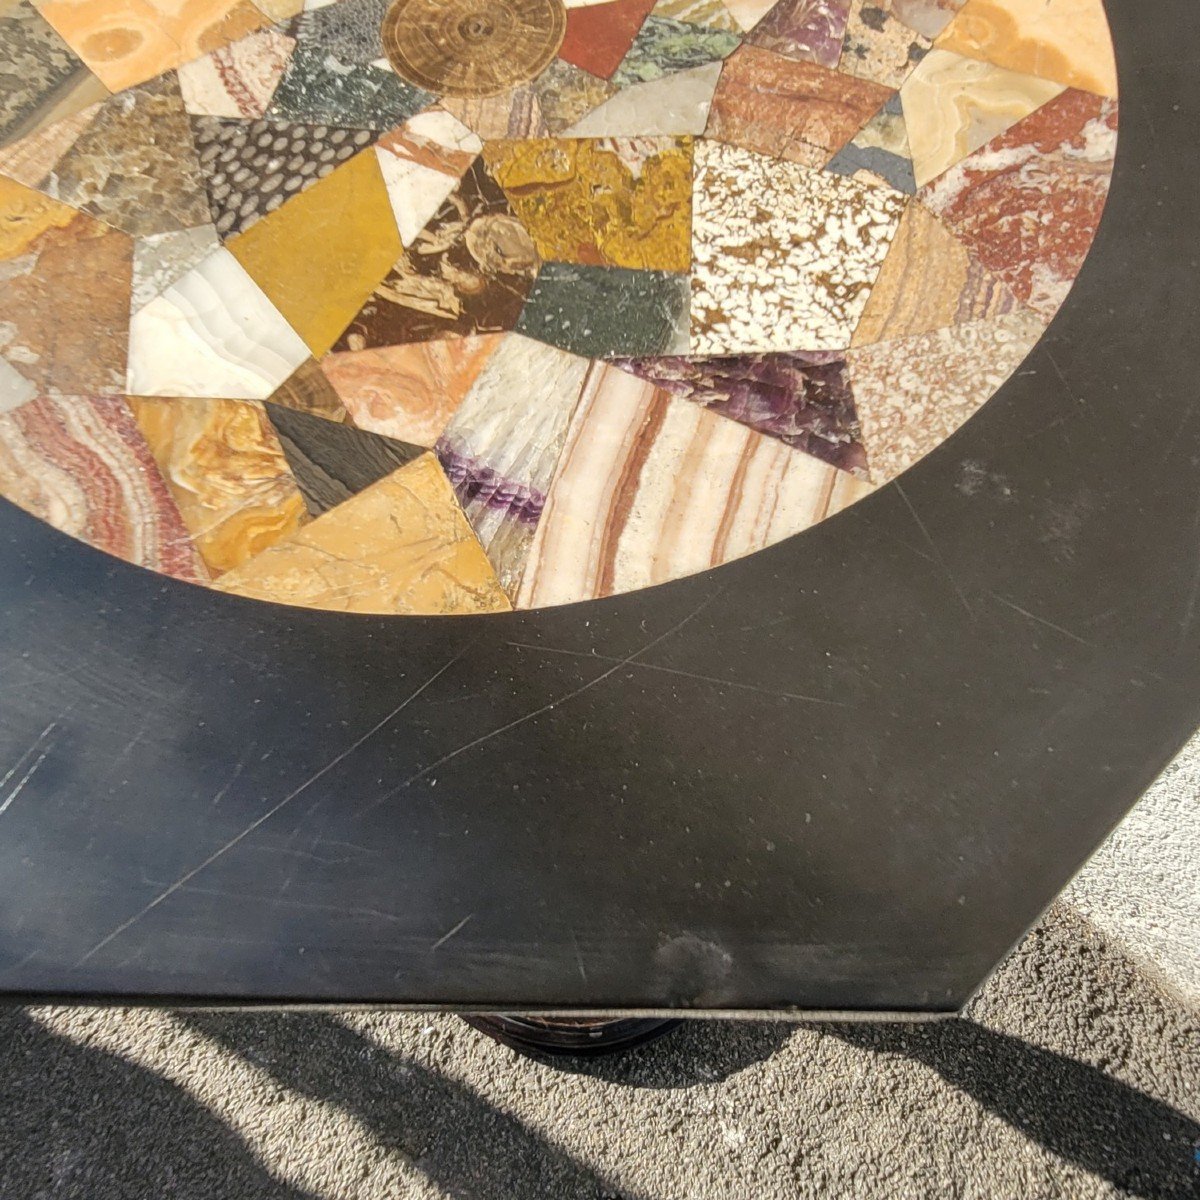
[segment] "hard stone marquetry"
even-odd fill
[[[1067,297],[1097,230],[1114,167],[1117,132],[1116,74],[1102,0],[78,0],[0,0],[0,495],[75,538],[140,566],[241,597],[357,614],[474,616],[610,596],[719,566],[800,533],[914,467],[1005,385]]]
[[[736,147],[706,141],[697,145],[693,230],[695,262],[692,277],[691,350],[697,354],[722,355],[772,350],[834,350],[848,346],[904,209],[905,198],[891,189],[772,160]]]

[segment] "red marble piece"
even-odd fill
[[[209,579],[177,508],[126,403],[120,397],[89,396],[39,397],[0,418],[0,494],[58,529],[122,559],[194,583]]]
[[[1065,298],[1087,254],[1106,201],[1115,153],[1118,110],[1116,101],[1071,88],[956,165],[919,193],[917,198],[941,218],[991,272],[1008,284],[1014,294],[1046,319],[1053,316]]]
[[[630,49],[642,25],[655,5],[656,0],[614,0],[614,2],[575,7],[568,10],[565,37],[558,57],[596,76],[607,79],[612,76]]]

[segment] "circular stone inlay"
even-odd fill
[[[394,0],[382,24],[383,45],[388,60],[402,77],[429,92],[461,98],[489,97],[536,78],[552,63],[562,43],[566,27],[566,11],[561,0]]]
[[[0,19],[0,54],[22,84],[0,92],[0,495],[58,529],[136,565],[238,597],[354,613],[454,615],[536,608],[613,596],[723,565],[800,533],[902,475],[986,404],[1042,337],[1082,267],[1105,205],[1117,142],[1116,72],[1102,0],[907,0],[886,6],[841,0],[667,1],[399,0],[380,27],[379,7],[334,0],[272,27],[253,15],[235,29],[204,10],[168,53],[122,0],[93,0],[51,27],[34,11]],[[179,64],[178,45],[209,46],[209,56]],[[97,79],[68,54],[45,57],[60,36]]]

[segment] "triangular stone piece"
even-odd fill
[[[304,363],[267,398],[273,404],[339,423],[350,420],[350,415],[334,387],[320,366],[311,358]]]
[[[37,187],[102,110],[103,104],[98,102],[80,112],[49,125],[14,142],[0,150],[0,175],[30,187]]]
[[[513,214],[503,191],[488,172],[478,159],[412,246],[404,251],[377,291],[371,296],[334,347],[338,350],[358,350],[457,336],[510,331],[517,323],[536,274],[539,260],[532,239]]]
[[[867,462],[843,351],[842,352],[762,354],[704,359],[676,357],[636,360],[614,360],[614,364],[668,392],[688,400],[862,478],[867,478]]]
[[[706,28],[666,17],[651,15],[641,28],[628,54],[612,77],[612,83],[619,87],[648,82],[682,71],[725,59],[741,44],[741,35],[724,30]]]
[[[483,146],[482,140],[453,115],[440,109],[434,109],[416,116],[382,137],[376,145],[376,153],[403,246],[409,245],[436,213],[469,168]]]
[[[266,411],[311,515],[316,516],[333,508],[424,453],[422,448],[267,402]]]
[[[919,64],[900,90],[917,186],[925,185],[1066,90],[1063,85],[934,48]]]
[[[655,5],[655,0],[609,0],[609,2],[568,8],[565,36],[559,54],[562,59],[601,78],[610,78],[627,54],[639,30]]]
[[[713,62],[697,68],[626,88],[582,117],[575,125],[563,131],[563,137],[629,137],[683,135],[697,135],[703,133],[708,123],[710,108],[723,68],[723,62]]]
[[[1007,282],[1017,297],[1048,320],[1062,303],[1083,264],[1108,195],[1117,141],[1118,102],[1070,88],[940,177],[919,196],[995,275]]]
[[[922,334],[851,350],[848,355],[854,395],[875,483],[888,483],[945,440],[997,390],[1025,357],[1044,332],[1042,320],[1026,309],[999,317],[957,325]]]
[[[828,164],[826,169],[838,174],[859,177],[860,172],[865,172],[867,178],[886,183],[904,193],[912,195],[916,190],[912,159],[901,101],[898,94],[891,98],[863,128]]]
[[[144,236],[197,227],[208,220],[198,162],[177,80],[169,75],[109,99],[68,151],[59,160],[41,187],[50,195],[134,236]]]
[[[527,555],[562,446],[590,364],[587,359],[513,335],[505,339],[486,365],[437,444],[437,453],[465,511],[510,597],[516,596]]]
[[[385,60],[380,29],[386,5],[378,0],[347,0],[310,9],[298,17],[290,29],[297,43],[265,116],[283,121],[371,129],[382,133],[428,106],[435,97],[401,79]]]
[[[1003,315],[1023,308],[1010,289],[979,262],[978,258],[920,203],[914,203],[906,210],[852,339],[854,347],[922,334],[945,327]]]
[[[212,220],[223,239],[241,234],[293,197],[329,174],[340,164],[374,143],[378,135],[370,130],[285,123],[266,120],[246,121],[212,117],[192,117],[191,125]]]
[[[299,606],[361,613],[441,615],[507,611],[512,607],[433,454],[425,454],[319,517],[286,542],[277,544],[217,582],[218,589],[249,597]]]
[[[229,249],[318,358],[327,351],[388,272],[402,249],[377,157],[370,152],[353,157],[311,188],[304,191],[228,243]]]
[[[136,239],[134,247],[133,288],[131,311],[136,312],[146,305],[198,264],[220,245],[211,222],[192,229],[169,232]]]
[[[246,37],[179,68],[180,85],[186,107],[191,114],[246,119],[261,118],[286,68],[296,42],[279,30],[270,28],[254,32]]]

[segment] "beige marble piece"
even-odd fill
[[[586,382],[529,556],[517,606],[524,608],[562,604],[648,586],[729,562],[799,532],[869,493],[871,484],[665,391],[616,368],[597,364]]]
[[[738,26],[745,31],[750,31],[759,23],[776,4],[778,0],[724,0],[725,7],[729,10]]]
[[[1012,312],[1022,307],[1005,284],[990,274],[938,219],[919,203],[912,203],[906,211],[852,338],[853,347],[930,332],[937,329]]]
[[[926,184],[1064,91],[1064,85],[935,48],[921,62],[900,91],[918,188]]]
[[[713,98],[723,66],[723,62],[713,62],[655,80],[630,86],[593,110],[559,136],[585,138],[610,137],[645,137],[702,134],[706,128]]]
[[[56,122],[9,145],[0,150],[0,175],[30,187],[37,187],[95,119],[103,107],[103,103],[96,103],[80,112]]]
[[[250,119],[262,117],[288,64],[296,40],[275,29],[260,30],[179,68],[178,75],[184,103],[189,112],[196,115]]]
[[[939,445],[981,407],[1014,372],[1045,330],[1042,321],[1026,309],[1010,314],[852,350],[848,356],[854,396],[873,479],[878,485],[892,480]]]
[[[457,615],[507,611],[511,606],[434,456],[427,454],[379,481],[312,522],[290,540],[275,545],[238,570],[224,575],[215,586],[230,593],[285,604],[355,613],[427,615]]]

